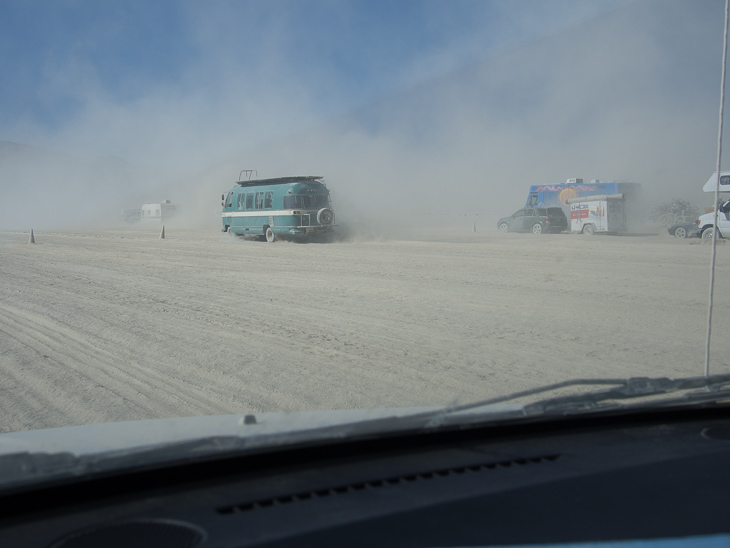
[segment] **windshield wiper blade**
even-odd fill
[[[730,396],[730,374],[673,379],[665,378],[636,377],[627,379],[575,379],[493,398],[461,405],[449,406],[433,413],[433,417],[427,422],[427,427],[438,427],[455,414],[508,402],[572,387],[585,386],[611,386],[611,388],[564,396],[552,397],[522,406],[517,414],[521,416],[560,415],[626,407],[620,401],[686,392],[682,396],[657,400],[656,397],[644,405],[654,407],[665,407],[671,405],[717,401]]]
[[[571,396],[557,397],[524,406],[524,415],[539,414],[563,414],[626,407],[624,400],[649,399],[630,404],[634,407],[666,407],[675,405],[716,401],[730,396],[730,375],[718,375],[711,377],[696,377],[675,379],[663,378],[631,378],[612,388]]]

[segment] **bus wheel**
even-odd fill
[[[276,241],[276,236],[272,229],[269,227],[267,227],[265,235],[266,235],[266,241],[271,243]]]

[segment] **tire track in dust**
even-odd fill
[[[87,342],[74,331],[45,318],[6,306],[0,306],[0,331],[11,337],[20,344],[35,351],[44,364],[48,359],[84,379],[93,387],[103,387],[105,395],[98,398],[98,420],[105,420],[111,403],[122,404],[125,415],[124,420],[188,414],[216,414],[222,411],[220,406],[212,403],[199,391],[190,388],[188,384],[160,374],[152,370],[130,362],[121,367],[114,355]],[[57,387],[60,391],[73,394],[78,391],[78,386]],[[108,397],[111,392],[117,400],[110,402]]]
[[[312,340],[311,326],[283,342],[276,322],[267,328],[268,322],[259,320],[269,316],[268,301],[257,297],[255,302],[263,307],[255,316],[260,319],[245,327],[246,343],[233,339],[230,333],[221,334],[218,326],[228,325],[241,313],[236,306],[220,298],[214,299],[188,278],[176,279],[174,285],[137,273],[127,282],[127,274],[122,279],[116,270],[110,274],[104,270],[104,279],[112,280],[101,284],[97,283],[81,292],[73,285],[78,280],[100,280],[95,265],[83,265],[66,270],[68,265],[60,264],[53,276],[52,298],[44,289],[43,278],[39,273],[31,280],[23,278],[23,287],[32,294],[33,310],[26,310],[25,301],[15,300],[15,307],[24,309],[26,317],[39,318],[46,326],[50,322],[83,334],[83,341],[94,341],[92,358],[96,359],[97,348],[114,350],[112,365],[123,363],[126,371],[140,370],[139,378],[154,375],[152,384],[160,387],[157,396],[162,398],[167,387],[174,396],[193,385],[195,403],[182,410],[178,408],[174,415],[200,414],[212,408],[217,412],[236,413],[243,409],[255,411],[337,406],[330,390],[323,391],[321,387],[332,375],[332,368],[342,369],[342,363],[333,363],[332,349],[324,350],[318,337]],[[184,348],[197,363],[175,366],[169,355],[161,357],[159,374],[149,366],[137,365],[137,345],[116,339],[118,307],[108,307],[108,303],[130,302],[138,298],[151,299],[169,309],[162,315],[175,314],[180,319],[204,321],[208,326],[190,324],[183,327],[176,321],[155,324],[157,335],[172,338],[168,348]],[[218,339],[231,356],[253,354],[256,363],[242,375],[227,368],[230,357],[222,362],[219,358],[209,367],[207,361],[201,362],[198,349],[179,339],[179,334],[195,327],[197,338]],[[284,373],[278,366],[282,363],[303,366],[306,379],[293,386],[279,381],[280,374],[295,373],[289,365]],[[59,308],[51,319],[43,311],[43,306],[50,298],[75,312],[70,318],[58,315]],[[325,371],[301,359],[302,347],[310,348],[313,355],[327,355]],[[370,359],[356,368],[362,376],[371,377]],[[149,318],[143,315],[135,318],[134,323],[146,325]],[[173,377],[185,379],[175,393]],[[351,379],[352,371],[342,371],[337,377]],[[369,385],[362,393],[372,393],[378,386]],[[140,288],[140,294],[129,296],[128,291]],[[86,321],[79,323],[79,311],[83,311]],[[94,324],[87,329],[82,325],[90,320]],[[119,287],[124,287],[127,293],[119,295]],[[269,284],[256,284],[262,291]],[[278,354],[280,363],[275,365],[273,360]],[[130,317],[122,327],[128,330]],[[200,405],[201,400],[207,402],[207,407]],[[22,268],[38,273],[38,269]],[[133,312],[140,313],[141,308],[134,308]],[[197,318],[189,318],[192,310]],[[94,370],[100,368],[92,360]]]

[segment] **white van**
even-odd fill
[[[719,209],[717,222],[719,230],[718,237],[730,238],[730,200],[728,200],[723,202]],[[711,239],[713,236],[713,229],[715,218],[715,212],[711,212],[700,216],[697,222],[700,237],[704,239]]]

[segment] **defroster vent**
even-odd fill
[[[326,488],[301,492],[236,504],[218,508],[218,514],[231,514],[239,512],[245,512],[293,503],[359,492],[370,489],[379,489],[404,484],[433,480],[446,477],[491,471],[512,467],[553,462],[561,457],[557,454],[521,458],[464,466],[453,467],[435,470],[352,483]]]

